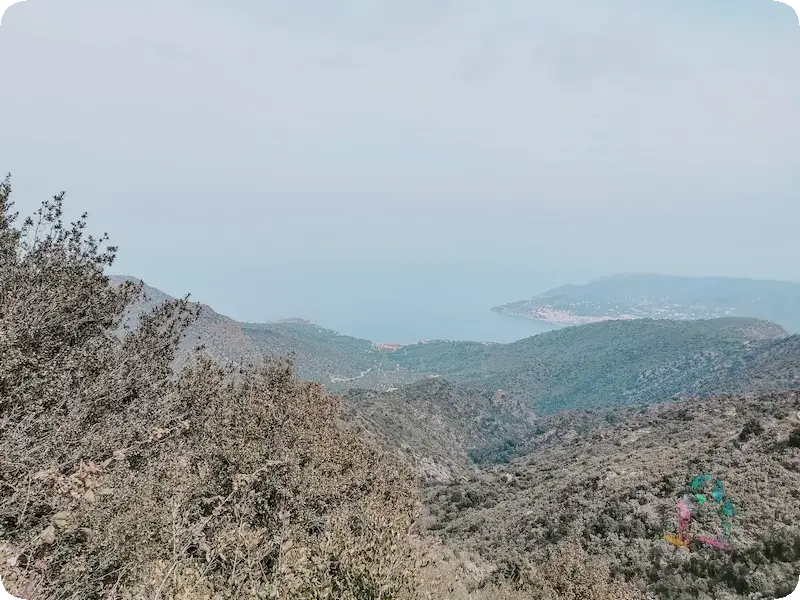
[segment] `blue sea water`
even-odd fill
[[[432,295],[428,297],[429,303],[417,302],[401,295],[393,301],[372,305],[364,303],[356,313],[331,311],[326,315],[312,319],[319,324],[342,333],[379,342],[405,344],[421,341],[440,340],[467,340],[508,343],[557,328],[547,323],[506,316],[488,310],[486,306],[464,303],[452,307],[443,302],[430,302],[437,299]]]
[[[511,342],[557,328],[550,324],[501,315],[490,310],[493,306],[527,298],[561,284],[583,281],[588,275],[573,269],[560,269],[550,265],[479,264],[452,262],[392,264],[363,262],[343,264],[295,263],[254,264],[225,269],[223,265],[195,273],[184,269],[178,279],[172,274],[170,290],[159,286],[157,281],[148,282],[176,296],[191,290],[193,299],[210,305],[217,311],[240,321],[261,322],[291,317],[304,318],[343,334],[379,342],[405,344],[434,339]]]

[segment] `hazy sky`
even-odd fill
[[[247,271],[275,269],[277,264],[347,266],[360,262],[409,265],[422,261],[563,265],[583,274],[629,271],[760,276],[800,280],[800,25],[791,7],[771,0],[555,0],[260,0],[193,1],[29,0],[8,8],[0,28],[0,171],[12,172],[17,203],[27,214],[45,197],[65,188],[74,211],[89,210],[93,230],[107,230],[121,247],[118,268],[174,292],[202,289],[216,303],[230,302]]]

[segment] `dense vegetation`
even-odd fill
[[[477,558],[453,552],[414,532],[419,505],[415,476],[407,464],[376,446],[357,428],[342,420],[337,401],[316,384],[297,381],[290,365],[279,362],[246,366],[216,363],[205,354],[192,355],[182,364],[175,359],[187,326],[199,318],[198,307],[185,300],[170,300],[138,315],[135,326],[125,331],[126,307],[141,300],[141,287],[131,282],[110,283],[103,270],[113,263],[116,249],[85,233],[85,215],[66,228],[62,219],[63,194],[44,203],[38,214],[18,228],[12,208],[10,179],[0,184],[0,576],[13,594],[31,599],[118,599],[329,598],[334,599],[465,598],[504,599],[541,598],[638,598],[630,585],[612,580],[601,558],[590,558],[572,542],[553,547],[538,566],[527,562],[513,581],[485,581]]]
[[[668,400],[674,396],[743,393],[800,386],[800,336],[789,336],[779,325],[751,318],[724,318],[692,321],[643,319],[612,321],[561,329],[509,344],[490,344],[478,342],[433,342],[408,345],[394,351],[382,350],[371,342],[339,334],[312,323],[297,321],[256,324],[238,323],[204,306],[199,318],[189,327],[178,351],[179,362],[187,360],[194,346],[203,342],[210,357],[242,363],[262,355],[278,357],[293,353],[298,377],[322,383],[326,390],[336,393],[354,389],[387,391],[437,374],[459,385],[464,392],[486,398],[501,390],[510,402],[523,407],[526,414],[544,414],[560,410]],[[129,308],[126,321],[136,322],[135,312],[153,308],[170,297],[148,287],[149,302],[138,301]],[[410,398],[417,392],[412,389],[402,391]]]
[[[376,387],[383,383],[411,382],[415,379],[410,373],[397,371],[394,364],[388,359],[390,353],[381,350],[369,341],[339,334],[312,323],[300,321],[286,321],[258,324],[241,324],[244,333],[265,353],[280,356],[294,352],[298,376],[325,384],[327,389],[336,390],[346,389],[354,385]]]
[[[492,393],[501,389],[536,415],[560,410],[608,406],[636,402],[659,402],[680,395],[706,395],[723,392],[745,393],[762,388],[764,380],[772,389],[800,386],[796,368],[792,367],[800,356],[800,344],[797,337],[788,338],[782,329],[768,322],[742,318],[723,318],[701,321],[646,320],[612,321],[567,328],[545,333],[510,344],[451,343],[421,344],[405,347],[393,354],[393,358],[411,371],[434,372],[482,393]],[[762,384],[754,382],[756,371],[765,374]]]
[[[800,397],[796,391],[654,404],[678,393],[789,388],[797,385],[800,342],[770,323],[752,319],[611,322],[566,329],[511,344],[447,343],[419,344],[388,352],[304,322],[245,327],[189,301],[144,293],[140,282],[104,276],[117,250],[86,234],[86,216],[65,227],[60,194],[17,228],[7,179],[0,189],[0,574],[12,593],[31,599],[184,599],[201,598],[460,599],[763,598],[784,595],[794,587],[800,566]],[[712,471],[723,476],[740,509],[730,553],[695,546],[689,552],[672,547],[660,537],[673,529],[674,504],[693,474]],[[395,390],[351,390],[341,399],[295,377],[291,362],[258,359],[263,347],[276,357],[288,351],[317,360],[321,344],[332,352],[325,369],[386,363],[423,379]],[[586,405],[593,410],[547,412]]]
[[[344,405],[352,418],[361,422],[389,449],[393,449],[413,463],[425,481],[444,481],[473,472],[475,466],[484,463],[506,461],[517,453],[516,448],[535,431],[532,422],[525,418],[522,410],[508,404],[502,395],[486,396],[465,390],[441,378],[432,378],[386,393],[367,390],[352,390],[343,396]]]
[[[453,475],[471,472],[474,467],[506,462],[527,452],[531,441],[543,429],[542,417],[565,408],[613,408],[621,405],[664,402],[674,395],[701,396],[728,393],[759,393],[800,387],[800,335],[747,344],[752,325],[760,322],[722,319],[695,323],[651,321],[608,323],[573,328],[508,345],[456,344],[459,360],[451,362],[454,352],[435,353],[436,344],[409,347],[394,354],[417,360],[427,367],[449,369],[448,379],[466,379],[456,384],[438,376],[388,392],[353,390],[344,395],[344,402],[393,448],[400,447],[425,473],[430,480],[448,481]],[[609,348],[603,347],[600,336],[583,334],[590,328],[606,331]],[[519,367],[520,357],[540,356],[535,366]],[[685,349],[694,355],[678,360],[673,358]],[[628,339],[620,332],[638,330],[634,339]],[[468,379],[484,369],[483,379]],[[703,348],[716,348],[716,353],[699,351]]]
[[[35,219],[14,230],[7,182],[0,191],[0,420],[0,538],[12,567],[10,581],[24,588],[25,597],[82,598],[311,597],[327,590],[332,597],[365,597],[382,589],[387,598],[412,589],[409,578],[415,564],[407,531],[414,517],[414,486],[409,470],[336,423],[336,402],[315,385],[297,382],[284,364],[262,365],[245,370],[221,366],[200,357],[175,375],[171,367],[181,331],[194,316],[185,301],[171,301],[142,316],[137,328],[120,339],[110,334],[119,328],[124,307],[139,293],[134,285],[111,286],[101,271],[114,260],[114,248],[99,249],[103,241],[84,236],[85,220],[63,227],[61,196],[45,204]]]
[[[564,412],[540,420],[541,432],[530,441],[525,457],[462,480],[430,487],[425,494],[431,513],[427,525],[454,546],[474,552],[491,561],[497,574],[515,573],[525,561],[536,560],[552,545],[566,538],[577,539],[584,550],[601,552],[611,560],[611,572],[635,583],[646,596],[672,599],[707,598],[783,598],[796,587],[800,570],[800,392],[783,392],[744,398],[728,397],[616,409],[612,412]],[[671,546],[661,537],[676,530],[676,502],[689,490],[689,483],[698,473],[712,473],[722,478],[739,511],[733,520],[731,550],[726,553],[693,541],[691,552]],[[713,520],[698,525],[694,534],[721,535],[719,521]]]
[[[296,374],[299,378],[320,383],[328,390],[335,391],[347,390],[356,385],[380,389],[416,380],[420,376],[399,367],[387,357],[390,353],[379,348],[370,341],[343,335],[305,320],[293,319],[263,323],[242,323],[222,315],[205,305],[188,304],[201,310],[197,319],[188,326],[176,352],[176,366],[183,365],[200,345],[204,354],[216,360],[244,364],[264,358],[280,359],[292,355]],[[123,325],[129,329],[135,327],[141,316],[173,298],[165,293],[134,278],[125,276],[110,276],[111,282],[117,285],[127,282],[138,283],[141,288],[139,295],[126,308]]]

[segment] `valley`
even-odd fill
[[[800,394],[772,392],[754,396],[688,400],[667,404],[619,408],[609,413],[571,411],[541,419],[541,432],[531,439],[524,456],[515,461],[477,472],[460,480],[426,487],[427,527],[464,552],[472,552],[487,559],[487,578],[519,572],[524,557],[536,556],[540,561],[554,544],[573,538],[587,551],[611,557],[611,571],[634,583],[649,598],[782,598],[795,590],[800,562]],[[691,551],[676,551],[662,536],[676,530],[675,504],[689,489],[693,476],[709,472],[722,479],[739,512],[732,522],[731,551],[721,552],[692,541]],[[720,524],[716,518],[694,525],[698,535],[720,536]]]
[[[247,2],[27,2],[8,0],[2,16],[0,231],[0,597],[22,600],[779,600],[800,599],[800,139],[799,2],[511,2],[318,0]]]
[[[108,368],[88,370],[79,359],[59,367],[71,376],[30,376],[29,361],[6,357],[3,385],[14,384],[29,401],[0,406],[36,437],[14,428],[5,447],[12,459],[0,463],[8,474],[26,464],[31,487],[52,503],[28,512],[26,496],[16,486],[2,503],[1,554],[14,582],[30,582],[23,545],[28,539],[59,575],[84,587],[93,585],[91,576],[58,567],[73,559],[92,560],[101,547],[117,561],[140,561],[148,570],[165,550],[158,537],[181,518],[183,577],[210,591],[231,589],[231,565],[243,553],[269,567],[278,555],[304,574],[311,567],[339,578],[339,565],[379,565],[366,576],[400,591],[423,585],[430,597],[469,600],[595,598],[599,600],[736,599],[760,600],[792,591],[800,564],[800,338],[773,321],[740,315],[705,319],[616,319],[562,328],[512,343],[433,341],[403,345],[380,344],[340,334],[303,319],[241,324],[205,306],[176,301],[153,287],[117,305],[102,278],[89,272],[84,283],[95,287],[92,295],[65,294],[64,318],[74,318],[93,297],[120,311],[115,338],[99,327],[76,352],[93,352]],[[735,505],[723,543],[718,523],[697,513],[687,547],[674,546],[676,503],[691,491],[690,484],[701,472],[720,477]],[[18,313],[3,326],[18,328],[4,339],[21,340],[29,328],[51,327],[49,336],[63,335],[59,319],[39,323],[23,302],[52,303],[36,278],[24,274],[9,305]],[[303,553],[281,555],[280,545],[263,541],[264,532],[298,543]],[[57,467],[57,456],[67,451],[75,472],[68,483]],[[59,407],[35,404],[54,397],[52,385],[69,401]],[[58,447],[33,446],[45,426]],[[172,330],[170,321],[195,311],[182,330]],[[113,289],[127,289],[133,278],[113,278]],[[262,581],[259,568],[247,567],[247,581]],[[131,536],[148,559],[132,558]],[[28,407],[30,424],[20,419],[16,406]],[[97,531],[107,542],[92,541],[83,531]],[[165,585],[158,574],[148,589]],[[717,540],[725,551],[702,543]],[[22,349],[35,357],[38,345]],[[65,496],[68,484],[81,491]],[[124,518],[135,513],[137,528]],[[158,509],[171,501],[172,512]]]
[[[800,374],[792,365],[800,356],[800,336],[792,335],[776,323],[748,317],[725,317],[695,320],[651,319],[609,320],[547,332],[512,343],[429,341],[405,345],[379,344],[341,334],[300,319],[261,323],[238,323],[204,305],[199,320],[188,328],[177,360],[185,360],[197,344],[205,344],[205,352],[215,359],[243,363],[265,357],[282,358],[293,354],[297,377],[317,382],[337,394],[352,389],[385,390],[437,376],[488,397],[499,391],[534,413],[548,413],[563,409],[611,406],[633,402],[657,402],[680,396],[755,392],[775,384],[788,388],[800,386]],[[170,297],[154,288],[144,288],[150,302],[140,301],[129,309],[128,321],[135,322],[136,313]]]
[[[424,482],[445,482],[466,476],[487,465],[505,463],[525,454],[546,416],[571,411],[607,411],[630,405],[642,406],[689,398],[750,394],[800,388],[800,335],[791,335],[781,326],[760,319],[736,317],[694,320],[647,319],[611,320],[559,329],[508,344],[476,342],[429,341],[406,345],[386,345],[339,334],[303,319],[292,319],[266,323],[238,323],[203,305],[198,320],[188,327],[176,358],[177,365],[189,359],[196,344],[206,344],[203,353],[217,360],[240,363],[293,356],[296,377],[315,382],[342,399],[344,410],[352,421],[361,423],[387,448],[418,467]],[[149,299],[130,306],[126,323],[136,321],[136,312],[170,297],[157,289],[144,288]]]

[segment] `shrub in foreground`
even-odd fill
[[[257,365],[241,369],[218,365],[199,355],[177,375],[170,366],[182,332],[194,317],[185,299],[160,305],[121,340],[114,335],[126,307],[140,291],[135,285],[112,286],[102,272],[114,262],[115,248],[85,234],[85,215],[67,229],[62,220],[63,194],[43,204],[37,215],[16,229],[8,178],[0,189],[0,544],[5,560],[2,573],[17,593],[33,598],[312,598],[394,598],[414,593],[415,552],[407,536],[416,501],[411,473],[337,421],[337,402],[314,385],[295,381],[289,364]]]
[[[166,302],[141,318],[135,330],[117,336],[126,307],[142,292],[139,285],[112,286],[103,271],[114,262],[116,249],[85,233],[86,216],[64,227],[62,194],[44,203],[36,215],[16,228],[9,179],[0,184],[0,574],[11,593],[30,599],[294,599],[325,598],[346,600],[483,597],[524,599],[587,598],[599,600],[630,597],[626,588],[610,582],[607,572],[573,553],[559,554],[543,568],[525,567],[515,581],[490,588],[485,578],[466,586],[464,569],[444,565],[432,544],[412,534],[418,500],[413,472],[340,420],[338,402],[316,385],[295,380],[290,363],[264,363],[241,368],[216,363],[199,353],[176,373],[171,366],[182,334],[197,314],[186,299]]]

